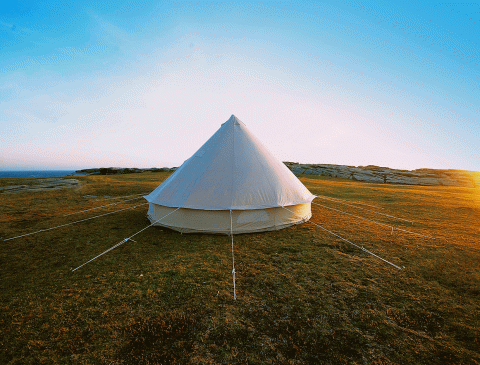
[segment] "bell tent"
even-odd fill
[[[153,224],[186,233],[204,233],[235,234],[276,230],[308,221],[311,217],[311,202],[315,197],[282,162],[272,155],[238,118],[232,115],[202,147],[158,187],[144,198],[149,202],[148,217]]]

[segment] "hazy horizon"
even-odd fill
[[[92,169],[107,168],[140,168],[137,166],[95,166],[91,167],[67,168],[58,168],[54,167],[50,168],[16,168],[6,169],[0,168],[0,172],[8,172],[37,171],[75,171]],[[423,167],[412,169],[405,169],[397,168],[389,166],[381,166],[369,164],[365,165],[353,165],[333,164],[329,165],[349,166],[360,167],[375,166],[383,168],[389,168],[395,170],[407,170],[409,171],[425,169],[433,169],[435,168]],[[177,168],[181,165],[172,166],[168,166],[157,166],[143,167],[140,169],[157,168]],[[285,162],[291,162],[300,164],[327,165],[322,163],[308,163],[292,161],[282,161]],[[450,170],[469,171],[476,172],[480,172],[479,170],[450,169]],[[444,169],[438,168],[434,169],[442,170]]]
[[[426,168],[480,171],[480,54],[479,41],[480,5],[472,3],[349,1],[297,2],[285,1],[212,3],[208,2],[148,1],[140,5],[125,1],[110,3],[63,2],[52,0],[47,4],[34,1],[3,4],[0,22],[0,170],[73,170],[111,166],[147,168],[180,166],[234,113],[281,161],[358,166],[374,165],[407,170]]]

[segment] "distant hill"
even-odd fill
[[[370,165],[366,166],[351,166],[328,164],[304,164],[293,162],[284,162],[287,167],[296,175],[320,175],[375,183],[438,186],[480,187],[480,172],[448,169],[449,170],[433,169],[400,170]],[[107,168],[98,168],[78,170],[76,173],[92,175],[103,175],[124,174],[148,172],[174,172],[178,167],[146,168],[142,169],[138,168],[127,168],[109,167]]]
[[[96,168],[78,170],[75,172],[79,174],[92,175],[103,175],[126,174],[137,173],[148,172],[163,172],[176,171],[177,167],[170,168],[166,167],[158,168],[130,168],[108,167],[104,167],[100,168]]]

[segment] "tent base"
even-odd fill
[[[147,216],[154,225],[171,229],[183,233],[197,233],[230,234],[232,223],[233,234],[249,233],[279,230],[297,224],[303,223],[307,221],[311,218],[311,204],[309,203],[288,206],[288,210],[281,207],[249,210],[232,210],[231,215],[229,210],[205,210],[181,208],[163,219],[162,218],[178,208],[168,207],[150,203]]]

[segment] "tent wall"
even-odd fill
[[[288,206],[288,210],[278,207],[264,209],[242,210],[232,210],[233,234],[278,230],[295,224],[299,224],[308,221],[311,217],[311,203],[305,203],[296,205]],[[184,233],[207,233],[230,234],[231,223],[229,210],[206,210],[182,208],[158,222],[154,224],[168,228]],[[153,223],[178,208],[168,207],[151,203],[149,204],[148,219]]]

